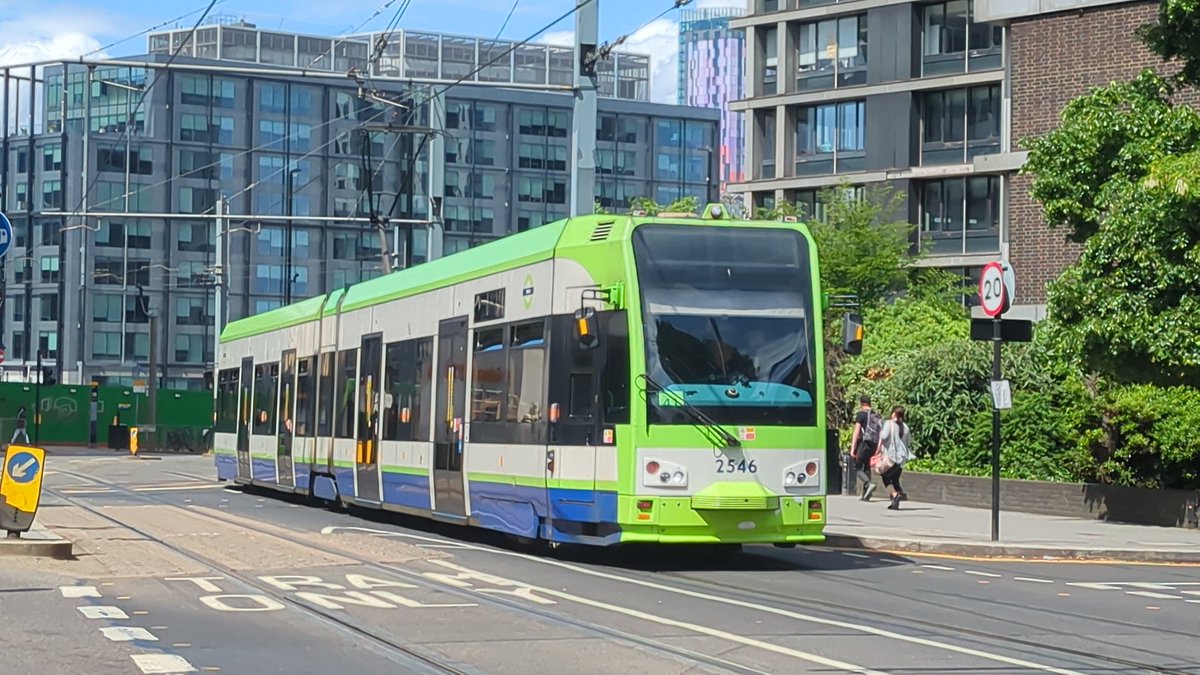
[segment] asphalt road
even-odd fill
[[[334,512],[214,483],[209,458],[177,456],[138,461],[99,451],[49,457],[40,521],[77,541],[77,561],[10,559],[0,565],[0,619],[0,673],[319,673],[356,672],[581,673],[801,672],[950,673],[1200,673],[1200,567],[979,561],[828,550],[753,547],[727,558],[695,548],[535,551],[484,533],[405,518]]]

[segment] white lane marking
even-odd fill
[[[417,546],[420,548],[435,549],[463,549],[467,548],[459,544],[418,544]]]
[[[84,598],[86,597],[97,598],[102,596],[98,591],[95,586],[63,586],[59,589],[63,598]]]
[[[554,566],[581,574],[664,591],[670,593],[714,601],[719,603],[747,608],[811,623],[826,625],[981,658],[1032,670],[1060,675],[1085,675],[1077,671],[1053,667],[1024,660],[924,638],[906,635],[871,626],[814,616],[754,603],[669,586],[594,570],[555,560],[541,558],[517,552],[492,549],[476,545],[464,544],[466,548],[490,554],[520,558],[537,563]],[[441,542],[436,539],[411,534],[353,526],[327,526],[321,530],[322,534],[331,534],[339,530],[353,530],[431,542]]]
[[[849,552],[845,552],[844,555],[851,557],[857,558],[861,558],[863,559],[871,557],[865,554]]]
[[[196,485],[178,486],[148,487],[144,488],[135,488],[134,492],[150,492],[173,491],[179,491],[218,488],[223,487],[221,484],[194,484]]]
[[[1014,580],[1018,581],[1036,583],[1051,584],[1055,583],[1054,580],[1037,578],[1027,577],[1014,577]]]
[[[88,619],[129,619],[128,615],[119,607],[111,606],[81,606],[76,608]]]
[[[884,558],[879,561],[887,564],[900,565],[909,564],[905,561]]]
[[[181,656],[170,654],[139,654],[130,656],[144,674],[149,675],[156,674],[165,675],[188,672],[197,672],[195,667]]]
[[[568,601],[671,627],[678,628],[751,647],[773,652],[822,666],[863,675],[886,675],[888,674],[807,652],[750,638],[709,627],[671,619],[637,610],[579,596],[562,591],[531,585],[527,585],[531,590]],[[443,567],[454,569],[462,574],[475,575],[486,574],[445,561],[433,561]]]
[[[955,571],[955,568],[953,567],[931,564],[922,564],[921,567],[930,569],[946,571]]]
[[[113,627],[106,627],[100,629],[103,635],[110,640],[115,641],[131,641],[135,640],[158,641],[157,637],[146,629],[140,627],[117,626]]]
[[[1067,582],[1066,585],[1071,586],[1096,590],[1121,590],[1121,586],[1109,583],[1089,582]]]
[[[969,570],[965,570],[964,573],[971,575],[988,577],[995,578],[1001,578],[1003,575],[992,573],[979,571]]]
[[[1153,591],[1127,591],[1126,594],[1159,599],[1182,599],[1182,596],[1155,592]]]

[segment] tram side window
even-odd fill
[[[235,433],[237,424],[238,396],[238,368],[221,370],[218,377],[217,418],[215,431],[219,433]]]
[[[294,351],[288,351],[284,356],[281,371],[281,381],[278,414],[280,434],[295,434],[294,410],[293,406],[295,398],[295,372],[296,356]]]
[[[357,384],[357,349],[351,349],[338,352],[338,365],[336,377],[335,403],[336,409],[336,427],[335,434],[336,438],[350,439],[354,438],[355,418],[355,392]]]
[[[279,364],[275,363],[255,365],[255,374],[253,421],[253,433],[257,435],[273,435],[275,431],[275,422],[276,402],[279,374]]]
[[[383,439],[393,441],[428,441],[433,369],[432,357],[433,343],[432,337],[387,344],[385,359],[385,391],[383,401]]]
[[[603,422],[609,424],[619,424],[628,423],[630,419],[630,366],[628,321],[626,311],[603,312],[599,315],[603,342],[605,349],[605,360],[601,378],[601,403],[603,411]]]
[[[531,423],[539,421],[544,417],[544,387],[546,367],[546,353],[543,321],[513,326],[508,359],[508,406],[506,421],[510,423]]]
[[[501,421],[504,411],[504,370],[505,360],[504,327],[476,330],[472,374],[472,423],[493,423]]]
[[[377,335],[363,339],[361,355],[361,378],[356,378],[359,386],[357,410],[358,414],[358,439],[363,440],[371,440],[378,436],[380,390],[380,371],[382,364],[382,338]]]
[[[334,403],[336,396],[334,389],[334,353],[322,353],[319,358],[320,368],[318,386],[318,407],[317,436],[326,438],[333,436]]]
[[[316,374],[314,370],[314,357],[310,357],[299,360],[296,393],[296,421],[295,436],[300,437],[313,437],[313,419],[315,411],[315,400]]]

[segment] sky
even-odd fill
[[[161,24],[191,28],[207,5],[207,0],[126,0],[120,4],[109,0],[0,0],[0,65],[61,58],[141,55],[146,49],[146,36],[132,36]],[[500,38],[524,40],[576,5],[578,0],[514,0],[494,0],[413,0],[397,26],[407,29],[492,37],[504,26]],[[596,0],[600,2],[600,42],[630,35],[622,49],[652,55],[652,100],[674,103],[677,79],[678,10],[656,19],[674,0]],[[239,17],[262,28],[325,35],[346,34],[367,20],[388,0],[219,0],[211,13]],[[573,39],[573,18],[569,18],[547,30],[537,41],[568,45]],[[404,0],[398,0],[359,30],[384,29]],[[693,0],[688,8],[745,6],[744,0]]]

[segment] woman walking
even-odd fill
[[[880,432],[879,450],[876,454],[880,475],[891,499],[888,510],[899,510],[899,502],[907,499],[899,480],[903,470],[903,465],[913,456],[910,450],[911,444],[911,436],[907,425],[904,420],[905,412],[901,406],[895,406]]]

